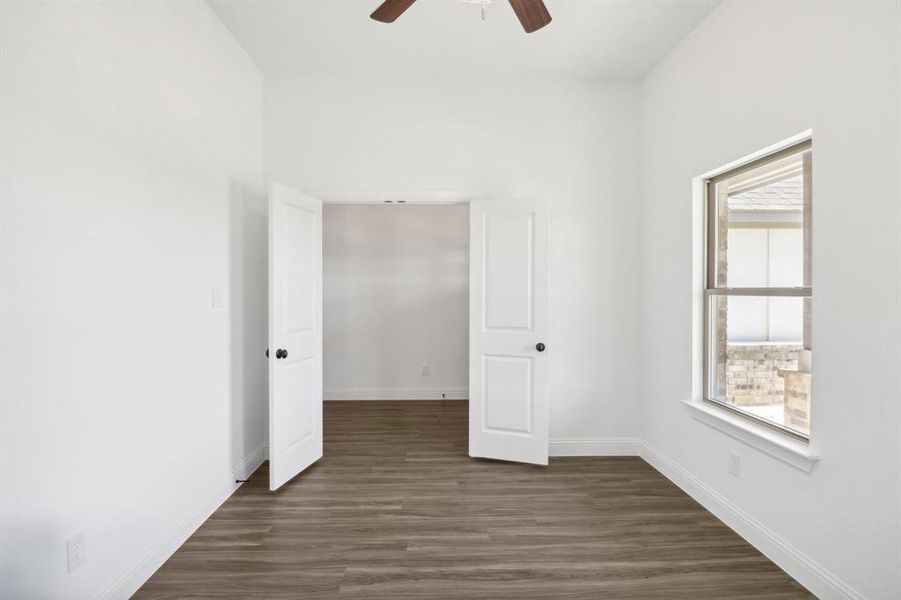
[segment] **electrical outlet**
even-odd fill
[[[431,366],[428,364],[422,364],[422,367],[421,372],[422,376],[429,376],[431,372]]]
[[[737,478],[740,477],[741,456],[736,453],[730,451],[728,458],[728,472],[733,476]]]
[[[82,565],[86,558],[86,550],[84,534],[80,532],[67,539],[68,572],[71,573]]]
[[[224,304],[224,291],[222,287],[218,286],[213,286],[211,292],[211,302],[212,308],[222,308]]]

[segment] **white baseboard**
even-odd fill
[[[203,501],[199,503],[194,512],[162,535],[157,540],[145,553],[141,555],[125,573],[105,589],[98,597],[103,600],[129,599],[165,562],[234,492],[241,484],[236,484],[235,479],[247,479],[268,457],[268,446],[261,443],[229,476],[228,480],[224,482]]]
[[[468,387],[411,387],[409,388],[336,388],[325,390],[323,395],[325,401],[355,400],[417,400],[468,399]]]
[[[793,546],[781,537],[671,459],[645,442],[642,446],[642,458],[761,552],[815,595],[822,600],[864,600],[864,596],[860,594],[810,557]]]
[[[553,457],[599,456],[641,456],[642,441],[637,438],[605,438],[603,439],[580,439],[550,440],[549,445],[549,455]]]

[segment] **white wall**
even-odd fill
[[[899,312],[899,14],[898,2],[723,2],[644,81],[643,244],[645,250],[642,288],[644,388],[643,421],[646,441],[715,497],[741,510],[740,520],[776,537],[765,542],[783,566],[821,597],[898,598],[900,594],[901,482],[899,363],[901,359],[901,316]],[[691,178],[810,128],[813,132],[813,392],[811,447],[823,457],[811,475],[805,474],[693,420],[680,400],[691,397],[692,273]],[[741,477],[736,480],[727,473],[727,452],[742,455]]]
[[[323,211],[323,294],[324,390],[326,399],[421,398],[468,397],[469,211],[468,205],[381,205],[325,204]],[[430,365],[430,375],[422,375],[422,364]]]
[[[551,336],[548,342],[552,373],[560,374],[551,381],[551,439],[604,439],[635,436],[638,430],[638,380],[643,374],[637,361],[638,317],[637,229],[638,201],[637,165],[639,134],[637,85],[629,83],[497,80],[459,80],[386,78],[266,80],[264,157],[268,179],[306,190],[419,190],[454,189],[486,197],[506,198],[541,196],[549,202],[551,217]]]
[[[248,458],[257,463],[263,457],[265,230],[262,202],[262,76],[206,4],[201,2],[2,2],[1,97],[2,203],[0,241],[2,252],[2,366],[0,434],[2,441],[2,598],[23,599],[126,597],[163,559],[169,546],[234,489],[234,473]],[[79,530],[85,534],[87,560],[79,570],[67,575],[65,539]],[[211,286],[224,287],[224,308],[211,309]]]

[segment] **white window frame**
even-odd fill
[[[710,382],[709,314],[710,298],[715,295],[778,297],[813,297],[810,282],[810,260],[805,261],[804,286],[796,288],[734,288],[711,286],[708,277],[715,277],[716,256],[710,252],[710,232],[712,225],[714,236],[716,223],[708,218],[712,198],[708,194],[709,184],[797,153],[812,149],[812,133],[808,131],[700,176],[694,179],[694,219],[695,223],[693,280],[695,289],[694,314],[692,399],[685,402],[692,409],[692,416],[723,432],[747,442],[776,457],[809,473],[817,459],[809,445],[810,437],[798,431],[734,408],[708,394]],[[810,213],[804,215],[807,226],[805,251],[810,258]],[[811,185],[811,161],[805,161],[805,185]]]

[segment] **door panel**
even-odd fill
[[[548,464],[548,352],[539,352],[536,347],[539,343],[547,344],[548,322],[548,279],[547,275],[548,225],[545,207],[541,202],[473,202],[471,207],[470,372],[470,456],[542,464]]]
[[[484,288],[485,314],[485,325],[487,329],[515,329],[532,330],[533,309],[532,305],[533,293],[532,270],[533,266],[534,214],[500,213],[485,219],[483,233],[485,281],[491,283]]]
[[[321,329],[322,267],[322,213],[320,201],[275,183],[270,194],[270,306],[269,399],[270,489],[275,490],[322,456],[322,333]]]
[[[484,405],[484,430],[489,431],[532,433],[533,394],[531,389],[532,375],[532,358],[501,356],[483,356],[483,399],[490,399]]]

